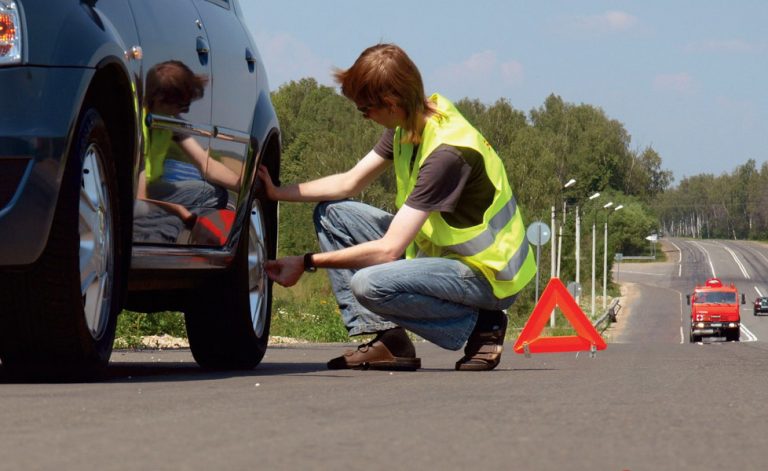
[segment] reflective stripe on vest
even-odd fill
[[[488,228],[473,238],[465,242],[449,246],[445,246],[446,249],[461,255],[469,256],[477,254],[488,248],[494,243],[496,236],[512,219],[516,212],[516,200],[513,198],[489,221]]]
[[[466,242],[443,247],[446,250],[468,257],[476,255],[489,248],[495,241],[498,234],[510,223],[516,212],[516,201],[513,197],[490,221],[487,229],[478,235]],[[529,248],[529,244],[526,237],[514,255],[509,261],[508,265],[504,269],[497,272],[496,278],[500,280],[507,281],[512,280],[519,271],[525,262],[528,255]]]

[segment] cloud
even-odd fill
[[[519,87],[524,81],[524,68],[522,64],[514,60],[506,61],[499,60],[495,52],[489,50],[473,54],[464,61],[437,69],[434,73],[434,80],[441,89],[447,88],[453,91],[453,95],[462,96],[482,97],[488,95],[487,91]]]
[[[595,33],[613,33],[630,31],[636,27],[639,21],[636,17],[628,13],[620,11],[608,11],[601,14],[575,17],[571,22],[572,26],[577,30]]]
[[[693,78],[688,73],[682,72],[683,73],[667,74],[661,74],[656,76],[653,80],[653,89],[659,91],[669,91],[688,94],[695,92],[695,84]]]
[[[764,43],[754,43],[739,39],[726,39],[724,40],[707,40],[688,43],[684,48],[685,52],[698,53],[754,53],[764,51],[768,49],[768,44]]]
[[[260,52],[267,68],[270,87],[275,90],[281,85],[292,80],[297,80],[307,77],[313,77],[323,85],[334,85],[331,75],[332,67],[331,61],[315,53],[309,46],[287,33],[270,34],[262,31],[256,37]]]

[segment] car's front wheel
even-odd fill
[[[212,281],[210,286],[196,296],[186,312],[185,318],[190,345],[195,360],[203,367],[215,369],[251,369],[258,365],[266,352],[271,319],[272,285],[264,269],[264,263],[274,251],[273,240],[275,215],[256,200],[251,210],[248,223],[241,234],[233,266],[223,274]]]
[[[0,315],[0,358],[5,366],[14,373],[44,378],[64,379],[88,377],[105,367],[111,354],[117,315],[120,308],[123,258],[120,253],[120,216],[112,147],[106,126],[96,109],[87,108],[81,114],[71,152],[66,165],[54,218],[46,248],[36,263],[15,273],[5,273],[0,288],[4,306]]]

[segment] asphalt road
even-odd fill
[[[455,372],[452,365],[460,355],[425,343],[416,345],[425,367],[418,372],[328,371],[323,364],[342,350],[342,345],[271,346],[261,366],[250,372],[212,373],[198,369],[188,351],[115,352],[105,381],[86,384],[14,384],[0,371],[0,470],[95,468],[101,470],[146,469],[375,469],[688,470],[762,470],[768,468],[767,360],[768,317],[753,319],[749,303],[742,313],[752,341],[687,343],[684,294],[714,271],[723,279],[736,282],[740,290],[768,292],[768,248],[747,243],[672,241],[683,253],[669,252],[669,264],[621,264],[617,274],[620,281],[632,283],[633,300],[621,310],[617,327],[608,332],[609,347],[591,359],[588,353],[544,354],[527,358],[512,353],[510,340],[500,367],[492,372]]]

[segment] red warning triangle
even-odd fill
[[[559,278],[551,278],[516,342],[513,348],[516,353],[550,353],[557,352],[590,351],[593,346],[598,350],[604,350],[608,346],[575,301]],[[539,337],[551,313],[556,306],[560,308],[561,312],[575,329],[577,335],[565,336]]]

